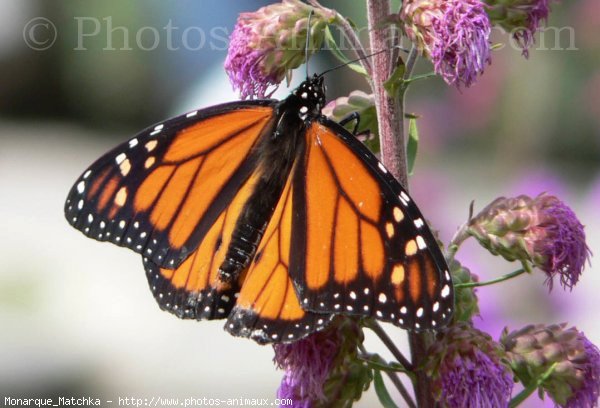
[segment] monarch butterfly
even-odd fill
[[[322,74],[308,78],[284,100],[238,101],[191,112],[148,128],[101,157],[79,177],[66,199],[65,214],[70,224],[91,238],[124,246],[142,254],[149,285],[160,307],[184,319],[227,319],[225,329],[232,334],[251,338],[260,343],[293,342],[325,327],[335,314],[373,317],[414,331],[444,326],[452,316],[453,288],[447,264],[433,235],[413,200],[374,155],[345,128],[320,114],[326,100]]]

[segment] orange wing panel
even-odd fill
[[[175,166],[172,165],[168,166],[163,166],[155,169],[143,182],[138,190],[134,200],[134,207],[136,211],[141,212],[148,210],[153,205],[161,191],[175,170]]]
[[[209,287],[217,288],[221,283],[218,279],[218,271],[225,258],[236,223],[244,207],[254,188],[257,176],[255,175],[245,183],[228,208],[224,211],[213,225],[198,247],[176,270],[174,276],[169,277],[173,273],[167,269],[161,268],[161,272],[165,278],[169,279],[176,288],[184,288],[189,292],[198,292]]]
[[[318,290],[326,284],[330,277],[330,260],[332,253],[332,240],[334,229],[336,205],[338,198],[338,190],[333,176],[329,170],[327,159],[323,153],[319,139],[315,138],[308,143],[308,162],[306,166],[306,197],[307,229],[306,268],[308,272],[306,276],[306,283],[310,290]]]
[[[195,176],[202,162],[202,158],[197,158],[184,163],[179,166],[166,186],[163,192],[160,196],[151,214],[150,219],[155,226],[160,230],[164,230],[173,220],[177,214],[180,204],[184,200],[189,187],[194,181]]]
[[[264,124],[262,122],[249,128],[237,137],[229,140],[210,152],[203,162],[197,175],[196,180],[189,190],[189,194],[185,200],[172,226],[169,236],[170,243],[175,248],[181,248],[193,232],[198,223],[223,186],[245,158],[255,141],[254,137],[259,134]]]
[[[343,192],[348,196],[350,200],[363,215],[373,221],[379,220],[381,207],[382,203],[381,198],[381,189],[375,180],[358,157],[340,140],[327,128],[320,124],[315,124],[311,129],[311,137],[318,142],[319,147],[324,151],[329,152],[327,156],[335,172],[335,176]]]
[[[358,273],[359,261],[359,221],[357,216],[352,210],[346,199],[341,198],[339,204],[336,221],[336,233],[334,259],[335,265],[335,279],[337,283],[344,284],[352,281],[356,279]]]
[[[239,110],[229,113],[216,116],[213,118],[203,121],[180,132],[167,151],[164,158],[165,162],[177,162],[189,159],[191,157],[206,154],[206,152],[223,143],[229,138],[250,127],[263,127],[272,115],[272,108],[268,107],[256,107]]]
[[[262,318],[271,319],[283,319],[292,320],[301,318],[304,314],[288,274],[288,268],[282,257],[282,246],[287,246],[288,253],[290,237],[282,238],[284,234],[282,227],[291,233],[291,205],[292,199],[290,178],[286,184],[282,196],[266,229],[257,252],[257,257],[251,265],[243,284],[237,303],[238,307],[252,311]]]

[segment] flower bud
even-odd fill
[[[463,266],[458,261],[454,260],[449,264],[455,291],[455,309],[453,318],[454,322],[471,322],[472,317],[479,314],[478,301],[475,288],[464,288],[456,287],[457,284],[474,283],[479,281],[477,275],[471,273],[470,270]]]
[[[552,288],[553,277],[558,274],[563,287],[572,288],[578,281],[587,260],[589,260],[590,252],[585,239],[584,227],[570,208],[554,196],[542,194],[533,199],[524,195],[514,198],[498,198],[484,209],[470,221],[467,232],[474,237],[494,255],[500,255],[510,261],[518,260],[525,263],[530,262],[547,273],[549,287]]]
[[[558,325],[530,325],[509,334],[506,328],[501,339],[507,353],[507,359],[517,377],[526,387],[536,382],[554,366],[550,374],[541,384],[541,388],[559,405],[563,407],[596,407],[600,393],[600,351],[583,334],[573,327],[566,329],[566,323]]]
[[[378,141],[378,125],[374,99],[373,94],[368,94],[359,90],[355,90],[345,97],[340,97],[329,102],[322,110],[323,115],[336,122],[339,122],[355,112],[359,114],[360,120],[357,130],[358,135],[368,131],[369,133],[366,137],[366,141]]]

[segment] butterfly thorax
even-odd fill
[[[325,104],[325,88],[322,76],[315,75],[311,78],[308,78],[295,89],[285,101],[289,105],[295,105],[287,109],[297,112],[302,120],[310,119],[319,116]]]

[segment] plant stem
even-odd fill
[[[520,275],[528,271],[522,268],[520,269],[505,275],[493,280],[482,282],[477,282],[458,284],[455,285],[455,288],[459,289],[460,288],[470,288],[486,286],[505,281],[511,279]]]
[[[511,408],[515,408],[523,402],[540,386],[547,380],[554,371],[559,363],[554,363],[550,368],[539,377],[537,381],[534,382],[524,389],[516,396],[510,401],[509,406]]]
[[[417,407],[415,403],[410,395],[400,380],[397,376],[390,372],[386,372],[386,373],[394,385],[398,390],[404,399],[407,405],[407,407],[411,408],[415,408]]]
[[[391,59],[391,53],[382,53],[373,56],[373,70],[372,74],[375,100],[380,136],[381,152],[383,161],[389,170],[408,191],[407,165],[404,126],[404,98],[406,91],[406,86],[401,91],[401,95],[397,97],[388,95],[384,89],[383,84],[390,77],[393,67]],[[416,400],[419,407],[435,407],[430,380],[425,372],[419,369],[427,355],[427,349],[432,340],[432,334],[409,333],[409,340],[412,357],[412,363],[416,374],[415,388]],[[390,0],[367,0],[367,9],[370,37],[370,45],[373,50],[379,50],[398,45],[387,43],[390,38],[389,30],[383,22],[390,13]],[[417,57],[416,51],[412,50],[406,62],[406,74],[409,79]]]
[[[390,0],[367,0],[368,27],[370,34],[370,49],[374,51],[389,49],[389,52],[383,52],[372,56],[372,81],[378,120],[382,160],[390,172],[400,181],[403,186],[407,185],[406,153],[403,128],[403,110],[398,98],[387,94],[383,86],[384,82],[390,77],[393,68],[392,53],[392,47],[398,44],[390,44],[390,40],[394,38],[391,34],[389,25],[384,22],[390,13]]]
[[[380,339],[384,344],[390,351],[394,357],[404,368],[408,370],[412,370],[412,365],[397,348],[391,339],[377,321],[371,320],[365,325],[372,330]]]
[[[398,377],[395,372],[385,371],[388,376],[403,398],[408,406],[412,408],[417,408],[409,393]],[[369,354],[363,344],[359,344],[359,349],[363,355]]]
[[[362,66],[370,77],[372,70],[371,64],[367,56],[362,44],[355,31],[350,24],[347,19],[342,16],[342,15],[337,12],[336,19],[346,39],[350,41],[352,49],[360,60],[358,61]],[[324,8],[319,2],[318,0],[308,0],[308,3],[317,8]]]

